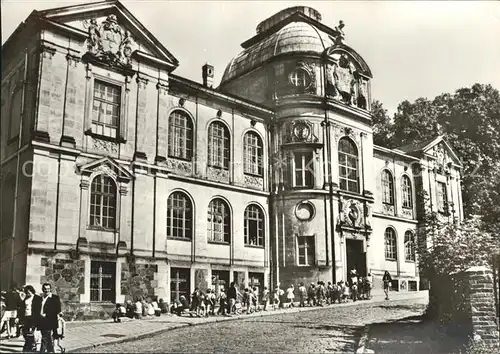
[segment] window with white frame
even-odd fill
[[[307,187],[311,188],[314,187],[314,169],[313,152],[309,151],[305,152],[294,152],[294,180],[293,187]]]
[[[187,113],[181,110],[175,110],[170,114],[168,124],[168,132],[169,136],[168,141],[168,156],[187,160],[191,160],[193,153],[193,124],[191,118]]]
[[[340,189],[347,191],[354,192],[359,192],[358,173],[358,152],[356,147],[354,143],[350,139],[343,137],[339,142],[338,152],[339,166],[339,185]]]
[[[403,201],[403,207],[406,208],[410,208],[410,210],[413,206],[412,190],[411,181],[409,177],[405,175],[402,177],[402,181]]]
[[[191,240],[192,239],[193,211],[191,200],[185,193],[178,191],[171,193],[167,201],[167,237],[181,238]]]
[[[244,221],[244,241],[246,245],[259,246],[264,246],[264,214],[262,210],[258,205],[253,204],[248,206],[245,210]]]
[[[383,203],[393,205],[394,203],[394,191],[393,178],[391,172],[387,170],[383,170],[382,173],[382,201]]]
[[[437,182],[437,201],[438,211],[441,213],[447,213],[448,203],[447,187],[446,183],[441,182]]]
[[[315,265],[315,240],[314,236],[297,236],[297,264],[300,266],[311,266]]]
[[[310,75],[307,72],[307,71],[301,68],[299,68],[295,70],[290,74],[290,80],[293,85],[299,88],[306,88],[310,85],[311,81]]]
[[[244,173],[249,174],[261,176],[263,175],[262,161],[263,153],[263,145],[262,140],[258,134],[254,132],[247,132],[244,136]]]
[[[229,206],[224,200],[218,198],[211,201],[208,208],[207,233],[209,242],[215,242],[230,243],[230,226],[231,218]]]
[[[114,230],[116,226],[117,189],[114,180],[110,177],[102,174],[95,177],[91,183],[90,216],[90,222],[88,226],[100,228],[107,230]]]
[[[406,231],[404,237],[405,258],[405,261],[415,261],[416,246],[415,241],[415,237],[414,233],[410,231]]]
[[[115,286],[116,262],[91,261],[90,284],[90,302],[115,302]]]
[[[397,243],[395,230],[391,228],[386,228],[385,233],[385,256],[386,260],[397,260]]]
[[[121,87],[99,80],[94,80],[94,87],[92,113],[92,132],[95,134],[112,138],[117,138],[119,133],[121,94]]]
[[[208,166],[213,167],[224,169],[229,169],[230,156],[230,137],[229,130],[225,124],[218,121],[216,121],[211,123],[208,129]]]

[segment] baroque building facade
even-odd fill
[[[385,269],[391,272],[397,290],[419,290],[415,232],[426,205],[451,222],[461,221],[460,161],[442,136],[419,145],[390,150],[373,144],[370,112],[372,72],[361,56],[346,44],[342,22],[333,29],[323,24],[319,12],[306,6],[285,9],[259,24],[256,35],[242,43],[243,51],[229,62],[219,87],[213,88],[214,68],[207,64],[202,69],[202,84],[173,74],[180,62],[118,1],[106,1],[33,12],[2,46],[1,172],[2,176],[2,283],[33,284],[51,282],[65,303],[68,317],[79,318],[101,315],[113,304],[139,295],[160,297],[169,302],[198,288],[218,288],[234,281],[240,286],[270,287],[306,282],[346,280],[350,268],[380,279]]]

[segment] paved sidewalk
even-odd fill
[[[82,321],[68,322],[66,326],[66,337],[62,343],[68,352],[75,352],[103,345],[131,341],[150,336],[162,332],[182,327],[217,322],[227,321],[239,319],[279,314],[284,312],[288,313],[295,312],[321,310],[321,307],[311,307],[299,308],[298,307],[291,309],[272,310],[249,315],[227,316],[215,316],[206,318],[186,317],[180,317],[173,315],[165,315],[148,319],[136,320],[130,320],[119,323],[115,323],[111,320]],[[21,352],[23,344],[23,339],[19,338],[7,340],[2,338],[0,342],[0,352],[5,353]],[[391,293],[391,300],[401,300],[428,297],[426,290],[421,292]],[[384,302],[384,296],[376,294],[371,300],[331,305],[326,307],[353,306],[366,303],[375,302]]]

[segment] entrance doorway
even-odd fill
[[[261,295],[264,285],[264,273],[255,273],[249,272],[249,286],[253,288],[254,287],[258,288],[257,289],[257,294]]]
[[[170,296],[171,302],[175,301],[179,301],[180,296],[184,295],[189,301],[190,295],[190,268],[171,268],[170,279]]]
[[[366,253],[363,248],[363,240],[357,240],[347,239],[346,242],[347,269],[347,276],[353,268],[357,270],[358,277],[363,277],[367,275],[366,260]]]
[[[212,287],[215,291],[217,296],[219,296],[221,288],[227,291],[227,288],[228,290],[230,284],[229,280],[230,276],[230,272],[229,271],[219,270],[212,270]]]

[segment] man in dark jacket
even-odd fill
[[[228,305],[228,314],[232,314],[234,312],[237,295],[238,292],[235,286],[235,282],[231,282],[230,286],[227,291]]]
[[[25,342],[23,349],[23,352],[34,352],[36,348],[34,337],[35,326],[36,327],[39,320],[42,300],[40,296],[36,295],[36,292],[32,285],[27,285],[24,289],[26,296],[20,304],[18,311],[18,318],[22,327],[22,332]]]
[[[54,352],[53,332],[57,332],[58,320],[58,316],[61,312],[61,303],[59,297],[52,293],[52,288],[50,283],[44,283],[42,287],[43,295],[40,310],[40,315],[38,323],[38,327],[40,330],[42,335],[41,352],[47,351],[48,352]]]

